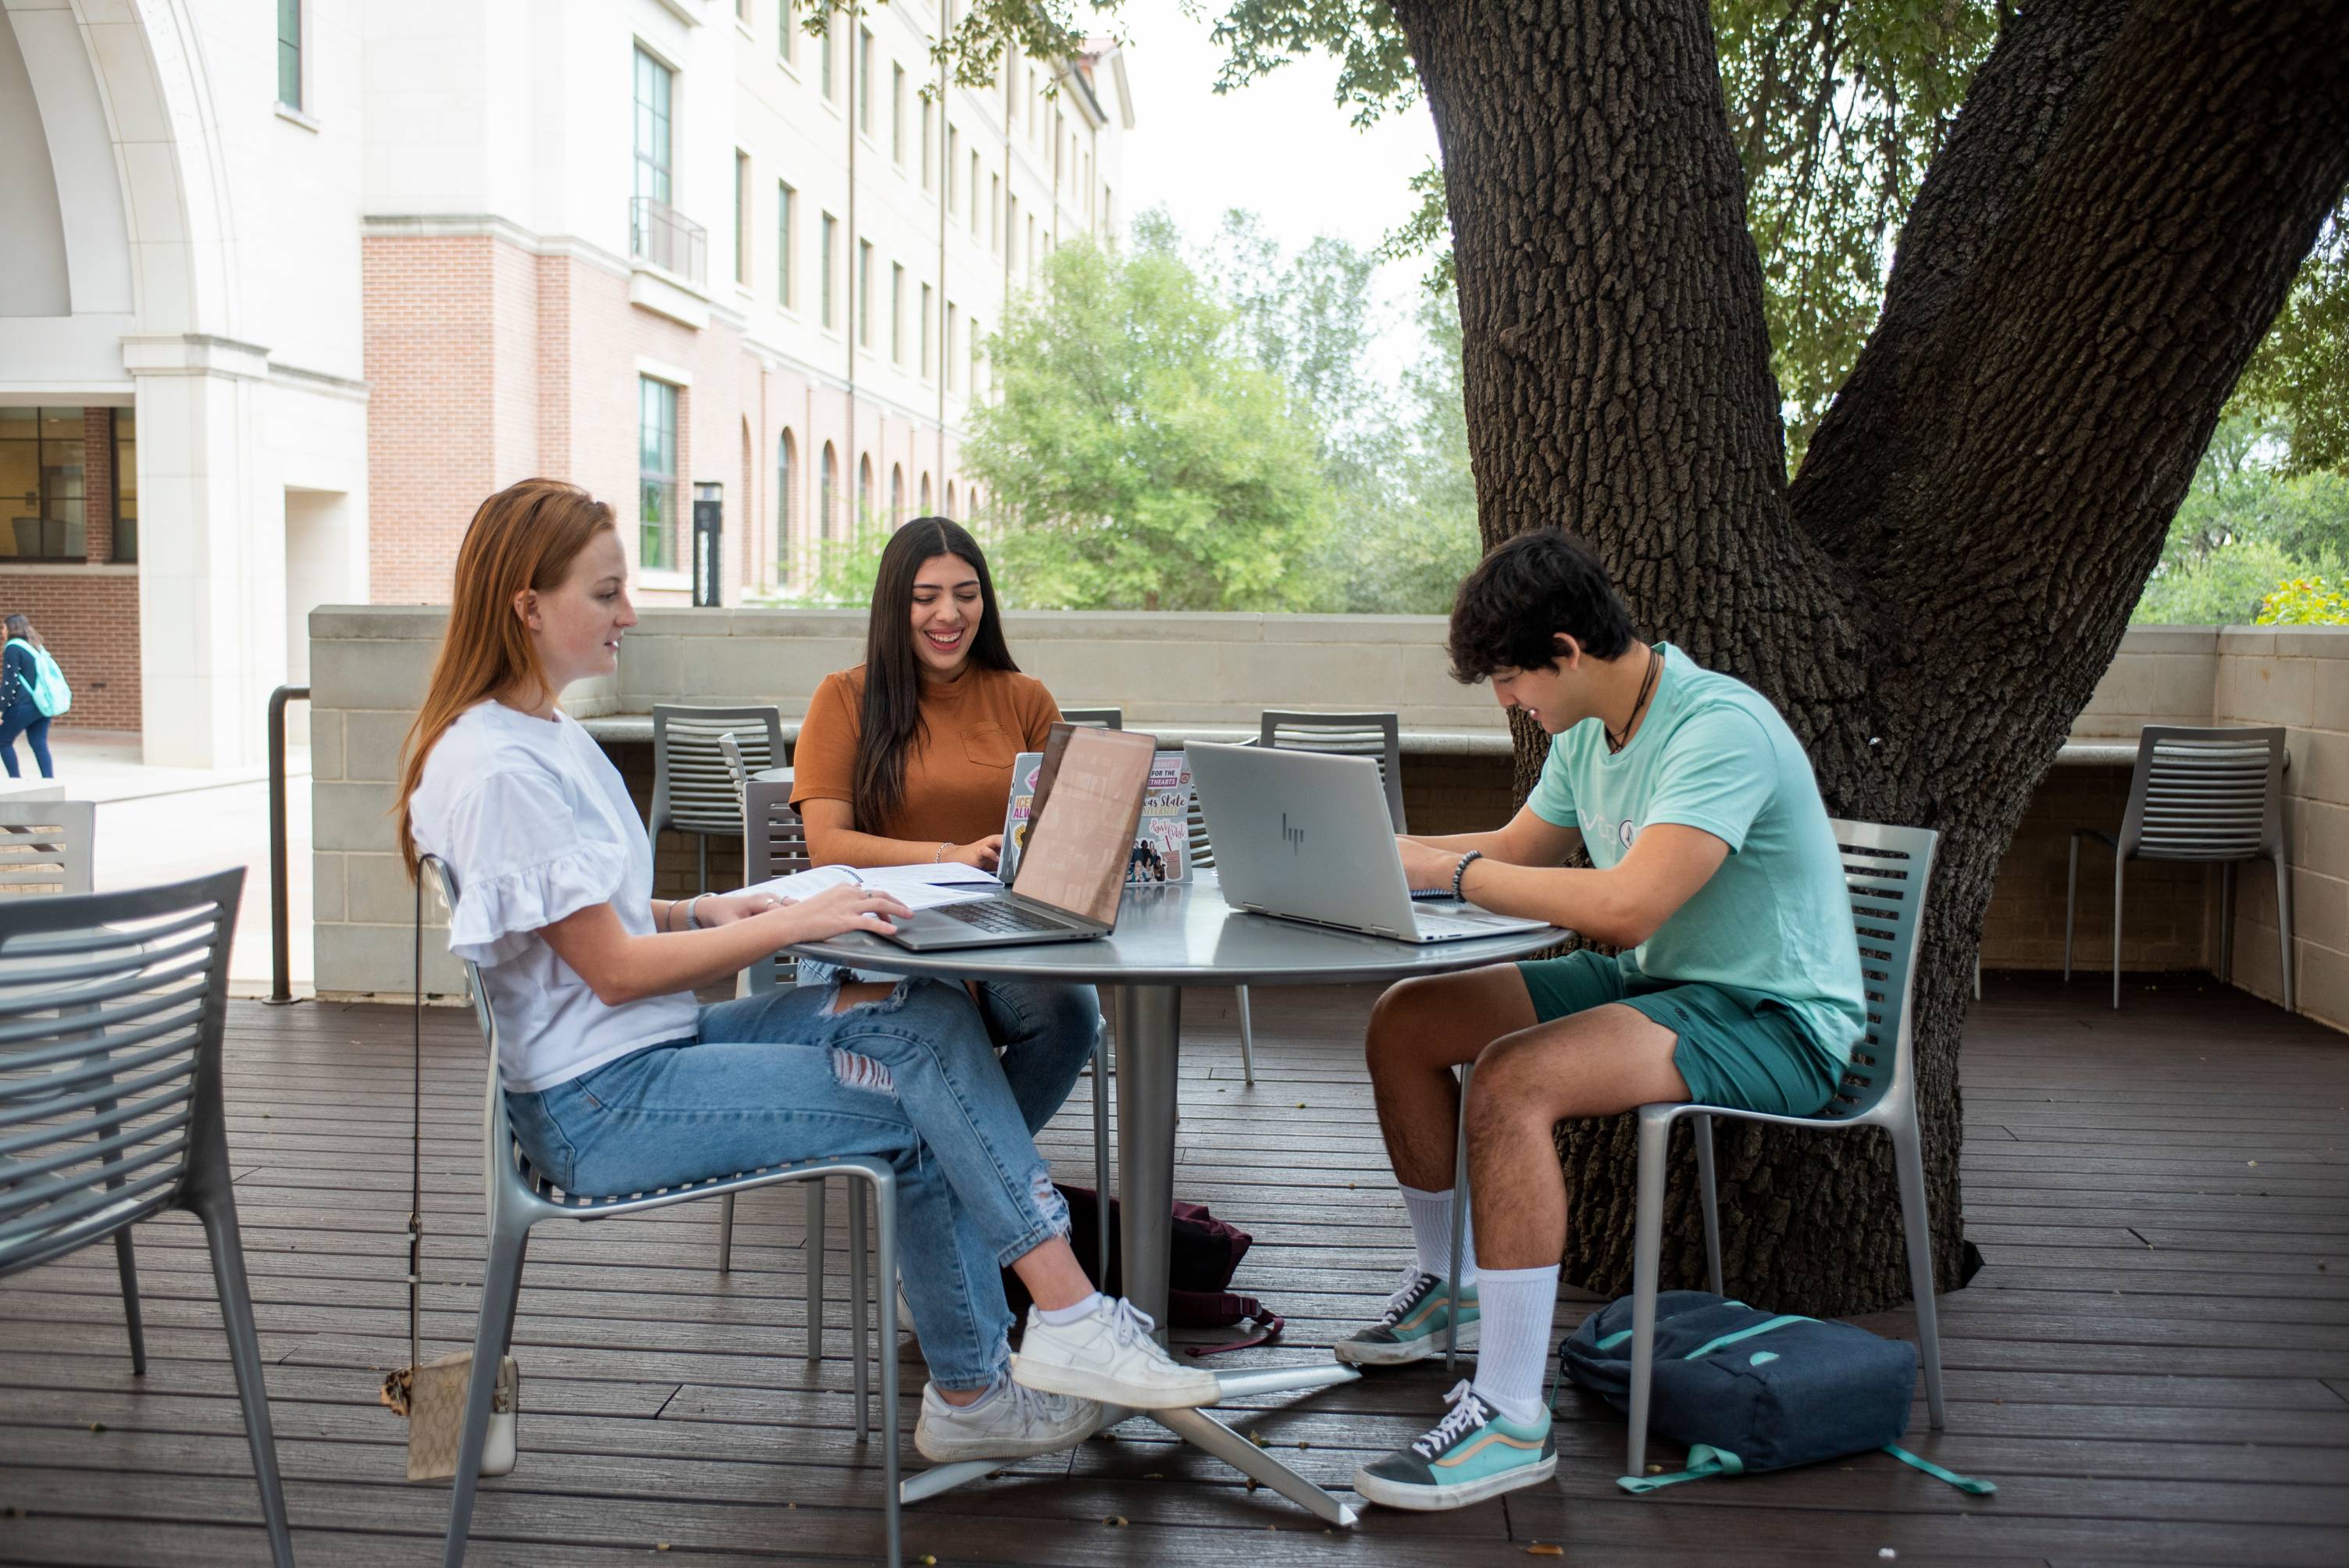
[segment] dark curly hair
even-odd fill
[[[1555,634],[1570,634],[1593,658],[1612,659],[1626,652],[1635,634],[1630,614],[1595,554],[1571,535],[1554,526],[1522,534],[1493,548],[1460,587],[1451,616],[1448,643],[1454,679],[1471,685],[1504,669],[1551,668],[1556,665]]]

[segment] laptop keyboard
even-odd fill
[[[995,932],[1056,932],[1072,929],[1069,923],[1036,913],[1006,900],[990,900],[942,906],[936,913],[984,930]]]

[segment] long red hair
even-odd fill
[[[455,566],[450,616],[422,706],[403,746],[400,787],[394,809],[399,850],[412,879],[419,863],[407,810],[431,749],[458,717],[481,701],[505,693],[532,703],[554,695],[513,599],[524,589],[550,593],[565,580],[576,557],[599,532],[616,528],[613,509],[574,484],[530,478],[494,494],[481,503],[465,531]]]

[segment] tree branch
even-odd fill
[[[2133,0],[2081,0],[2076,4],[2037,4],[2007,19],[1908,216],[1876,329],[1813,438],[1789,497],[1798,522],[1832,557],[1864,561],[1884,550],[1899,523],[1882,507],[1883,494],[1913,448],[1909,417],[1915,366],[1931,356],[1934,332],[1951,299],[1993,244],[2002,225],[2032,191],[2045,158],[2081,97],[2080,88],[2129,13]]]

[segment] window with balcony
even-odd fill
[[[631,205],[630,242],[632,256],[699,284],[705,274],[706,232],[672,209],[672,106],[675,73],[639,46],[635,52],[635,184]]]
[[[677,387],[647,377],[640,377],[640,463],[639,570],[649,572],[676,570],[678,559],[675,545],[678,508],[677,446],[678,394]]]

